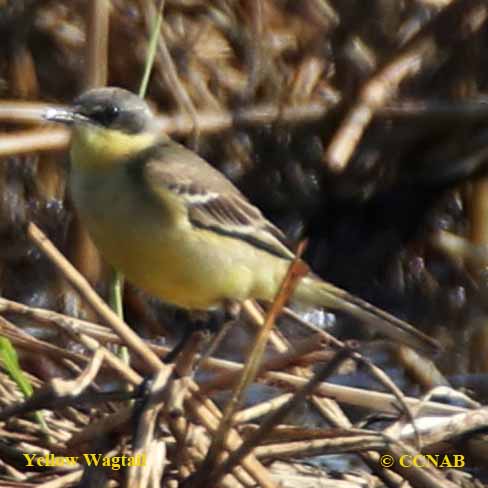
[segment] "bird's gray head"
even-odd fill
[[[71,138],[70,151],[72,167],[87,169],[92,168],[108,167],[122,164],[140,152],[152,146],[166,137],[159,129],[156,118],[152,114],[147,105],[142,99],[129,91],[118,88],[100,88],[87,91],[75,100],[72,106],[67,109],[53,108],[48,110],[43,116],[48,120],[71,125],[73,129]]]
[[[77,98],[69,109],[50,109],[44,114],[47,120],[68,124],[86,124],[130,134],[138,134],[148,130],[153,122],[153,116],[147,104],[139,97],[126,89],[111,87],[88,90]]]

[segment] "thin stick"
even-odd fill
[[[249,422],[257,418],[268,414],[274,411],[279,408],[284,404],[288,402],[294,395],[290,393],[286,393],[276,397],[271,400],[264,402],[258,404],[248,408],[240,411],[234,415],[234,424],[244,423]]]
[[[227,437],[232,426],[232,420],[235,413],[241,403],[246,389],[254,380],[259,369],[268,339],[276,319],[291,294],[298,281],[308,270],[299,257],[305,245],[301,245],[294,259],[290,265],[263,326],[259,331],[238,382],[229,401],[226,406],[218,429],[205,460],[195,478],[195,486],[208,486],[208,477],[226,443]]]
[[[195,149],[198,142],[198,138],[200,133],[198,122],[196,109],[186,89],[179,78],[177,70],[170,53],[165,40],[164,33],[161,32],[158,37],[158,52],[157,65],[164,80],[179,106],[190,116],[193,126],[193,144]],[[144,10],[147,27],[150,28],[152,18],[156,15],[152,2],[146,2],[148,7]],[[161,10],[162,13],[162,5]]]
[[[248,436],[243,444],[236,450],[232,452],[226,461],[216,468],[209,480],[209,485],[213,486],[218,484],[218,480],[226,473],[233,469],[245,456],[251,452],[253,448],[260,444],[263,439],[281,419],[301,402],[303,402],[308,395],[312,394],[317,385],[321,383],[326,378],[335,372],[338,367],[348,356],[348,351],[342,350],[309,381],[288,401],[264,420],[259,429]]]
[[[149,81],[157,51],[158,41],[160,36],[164,4],[164,0],[160,0],[159,6],[158,6],[156,19],[154,24],[151,28],[150,40],[148,45],[146,59],[143,76],[141,82],[138,93],[141,98],[144,98],[146,93]]]
[[[67,145],[70,139],[70,134],[68,130],[64,129],[52,129],[40,129],[20,131],[4,135],[0,139],[0,157],[14,155],[26,154],[39,151],[63,150]]]
[[[75,290],[83,297],[92,308],[123,340],[128,347],[136,353],[149,368],[154,372],[159,371],[164,365],[156,355],[134,331],[118,317],[93,289],[86,280],[56,248],[43,232],[32,222],[28,224],[27,231],[28,236],[51,261],[58,269]]]
[[[324,161],[332,171],[340,172],[344,170],[359,142],[363,134],[373,118],[375,111],[392,97],[401,81],[419,72],[426,59],[432,57],[435,51],[435,47],[432,40],[429,38],[397,57],[389,64],[367,82],[361,91],[358,102],[348,113],[329,145],[324,157]]]
[[[105,86],[107,82],[108,62],[109,16],[111,4],[109,0],[89,0],[88,5],[86,53],[87,75],[85,82],[85,87],[89,88]]]

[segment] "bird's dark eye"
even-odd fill
[[[92,110],[90,114],[90,118],[101,125],[108,127],[112,124],[117,117],[119,113],[119,108],[113,105],[108,105],[106,106],[102,106],[96,107]]]

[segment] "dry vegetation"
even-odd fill
[[[220,169],[297,242],[307,236],[306,260],[325,278],[414,323],[443,344],[445,351],[430,359],[399,345],[369,337],[350,318],[317,313],[298,316],[290,310],[272,326],[302,266],[296,262],[277,302],[267,311],[252,303],[244,304],[239,324],[230,330],[212,357],[199,357],[208,347],[205,333],[194,334],[173,365],[160,362],[169,348],[161,345],[161,334],[172,344],[192,318],[163,305],[128,284],[123,295],[127,327],[92,290],[107,298],[110,275],[73,212],[65,186],[67,132],[45,124],[39,116],[49,103],[66,103],[86,88],[108,84],[138,91],[147,57],[150,32],[161,4],[152,0],[92,0],[82,1],[0,0],[0,334],[12,341],[35,393],[26,401],[0,361],[0,487],[128,486],[201,487],[466,487],[487,484],[488,370],[488,183],[485,176],[488,148],[488,6],[485,0],[166,0],[155,63],[146,94],[167,131],[191,146]],[[147,454],[146,467],[115,470],[85,466],[27,467],[25,454],[66,456],[99,453],[109,456]],[[419,453],[464,455],[465,467],[400,467],[399,457]],[[119,344],[128,345],[130,365],[119,358]],[[378,458],[386,453],[392,456],[393,466],[383,469]],[[270,339],[261,365],[258,351]],[[42,411],[44,425],[33,412]]]

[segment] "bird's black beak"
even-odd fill
[[[87,120],[87,117],[79,113],[75,109],[65,108],[48,108],[43,114],[43,118],[48,121],[60,123],[67,125],[71,125],[76,122],[81,122]]]

